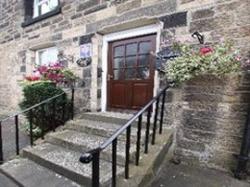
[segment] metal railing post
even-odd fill
[[[2,164],[4,160],[3,155],[3,147],[2,134],[2,123],[0,120],[0,164]]]
[[[15,118],[15,125],[16,139],[16,154],[19,155],[19,128],[18,115],[16,115]]]
[[[129,168],[130,154],[129,156],[130,152],[130,139],[131,131],[131,127],[130,125],[127,129],[126,134],[126,149],[125,153],[126,151],[125,156],[125,178],[128,179],[129,177]]]
[[[154,117],[153,130],[152,139],[151,144],[154,145],[155,143],[155,138],[157,126],[158,115],[159,101],[159,97],[156,102],[156,105]]]
[[[166,91],[166,90],[163,92],[162,99],[161,112],[160,121],[159,134],[162,134],[163,121],[164,115],[165,105]]]
[[[55,132],[56,124],[55,125],[56,121],[56,113],[57,115],[56,110],[56,97],[52,102],[52,131]]]
[[[140,151],[140,147],[141,133],[142,118],[142,114],[141,116],[140,114],[138,122],[137,135],[136,151],[136,160],[135,164],[138,166],[139,165]]]
[[[42,118],[41,123],[42,121],[41,125],[40,129],[41,127],[41,138],[44,139],[44,137],[45,131],[44,133],[45,129],[44,131],[45,126],[44,128],[45,124],[44,125],[45,121],[45,108],[44,103],[41,107],[42,112],[41,110],[42,114]]]
[[[99,187],[100,185],[100,152],[99,150],[93,153],[92,169],[92,187]]]
[[[145,138],[145,148],[144,153],[147,154],[148,152],[148,144],[149,140],[150,126],[151,111],[151,107],[153,106],[151,106],[148,108],[147,117],[146,131]]]
[[[112,187],[116,187],[116,180],[117,164],[117,139],[115,139],[112,144]]]
[[[33,146],[33,111],[31,108],[30,112],[29,116],[30,116],[29,124],[30,128],[30,145]]]
[[[62,121],[64,125],[65,119],[65,106],[66,98],[66,94],[63,94],[62,97],[63,101],[62,110]]]
[[[71,100],[71,118],[73,121],[74,117],[74,97],[75,91],[74,87],[72,87],[72,91]]]

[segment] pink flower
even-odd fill
[[[237,61],[241,61],[243,59],[239,56],[236,56],[235,59]]]
[[[200,48],[200,53],[201,55],[205,55],[209,53],[212,53],[213,51],[214,50],[210,47],[204,47]]]
[[[47,66],[40,66],[40,68],[39,66],[37,70],[41,73],[39,74],[45,74],[46,73],[48,69]]]

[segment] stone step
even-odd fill
[[[116,124],[123,125],[134,115],[132,114],[128,114],[113,112],[91,112],[89,113],[84,113],[79,116],[80,119],[84,119],[98,121],[103,122]],[[144,125],[146,122],[146,117],[144,116],[142,121]],[[134,124],[136,127],[137,122],[135,120]],[[152,116],[151,119],[152,120],[153,120]]]
[[[4,164],[0,166],[0,172],[4,174],[9,178],[15,181],[18,185],[18,186],[33,187],[47,187],[51,186],[70,187],[80,187],[80,185],[68,179],[61,175],[57,174],[54,172],[35,163],[34,162],[27,159],[19,158],[21,159],[15,159]]]
[[[91,186],[92,163],[88,164],[83,164],[79,162],[79,160],[81,153],[48,143],[43,143],[32,148],[30,147],[23,150],[23,156],[29,159],[34,161],[40,165],[54,171],[59,174],[63,175],[73,181],[85,186]],[[100,159],[100,184],[103,186],[108,186],[110,183],[112,167],[111,163]],[[117,168],[117,174],[120,175],[125,170],[119,166]]]
[[[52,144],[58,145],[63,147],[69,149],[83,153],[96,148],[106,141],[108,137],[104,137],[91,134],[88,134],[81,132],[70,130],[64,130],[64,131],[53,133],[47,136],[46,141]],[[117,148],[117,160],[118,164],[123,165],[124,165],[125,161],[125,142],[123,141],[118,141]],[[105,160],[110,161],[112,160],[112,152],[111,148],[112,147],[111,145],[101,153],[101,158]],[[133,160],[135,155],[136,147],[134,144],[131,144],[130,151],[131,160]]]
[[[98,121],[88,120],[83,119],[79,119],[79,120],[70,121],[66,124],[64,128],[86,133],[89,134],[97,135],[98,136],[109,137],[114,134],[116,130],[117,130],[122,126],[116,124]],[[132,127],[131,130],[131,141],[132,143],[136,143],[137,139],[137,125],[134,125],[133,129]],[[144,127],[143,129],[141,133],[141,144],[144,145],[145,131]],[[126,139],[126,132],[124,132],[119,138],[119,140],[121,140],[125,141]]]
[[[148,155],[143,153],[142,152],[140,161],[138,167],[134,164],[130,164],[129,169],[129,175],[130,175],[129,179],[125,180],[124,181],[124,176],[119,176],[117,180],[117,186],[122,187],[139,187],[150,186],[151,181],[157,176],[162,165],[165,162],[173,157],[173,137],[174,131],[170,130],[164,130],[162,135],[157,134],[155,145],[149,145]]]

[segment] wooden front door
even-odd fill
[[[156,35],[148,35],[145,36],[123,40],[113,42],[109,43],[108,72],[108,108],[138,109],[146,104],[153,97],[154,77],[154,71],[155,63],[154,58],[150,53],[155,51],[156,43]]]

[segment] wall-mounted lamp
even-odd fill
[[[193,33],[192,36],[193,38],[197,38],[198,39],[200,44],[204,44],[204,35],[202,35],[197,31]]]

